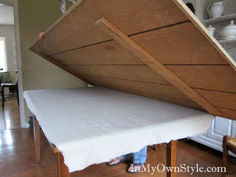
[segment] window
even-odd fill
[[[7,69],[7,64],[6,60],[7,62],[6,49],[6,41],[4,37],[0,37],[0,70],[2,71],[6,71]]]

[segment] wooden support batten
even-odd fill
[[[148,52],[142,47],[133,40],[126,34],[108,20],[107,19],[103,17],[104,18],[98,19],[95,23],[95,25],[101,29],[101,31],[107,35],[111,36],[113,39],[119,43],[125,48],[131,52],[154,71],[159,74],[177,88],[206,110],[210,113],[214,115],[221,115],[221,112],[217,109],[209,102],[206,99],[200,95],[192,88],[188,85],[181,79],[172,72],[157,59]]]

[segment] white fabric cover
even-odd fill
[[[149,145],[158,144],[195,135],[206,131],[214,117],[207,113],[182,106],[159,101],[113,90],[93,87],[95,88],[63,89],[44,90],[24,91],[24,97],[29,108],[36,117],[48,140],[55,145],[64,154],[65,163],[68,167],[70,172],[81,170],[92,164],[106,162],[117,156],[141,150],[144,146]]]

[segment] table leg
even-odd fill
[[[58,177],[70,177],[70,174],[67,166],[65,165],[63,156],[61,152],[59,152],[57,153],[58,161]]]
[[[16,88],[16,92],[17,102],[19,106],[19,96],[18,85]]]
[[[34,125],[33,129],[34,127],[34,134],[35,150],[36,162],[39,163],[40,163],[40,155],[41,157],[40,150],[40,129],[39,124],[35,116],[34,115],[33,121]]]
[[[177,146],[177,142],[178,141],[175,140],[171,141],[171,142],[167,144],[166,151],[166,162],[167,167],[175,167],[176,165]],[[167,177],[175,177],[175,172],[173,171],[168,171],[167,173]]]
[[[223,165],[226,169],[227,172],[228,157],[228,154],[227,141],[229,137],[228,136],[224,136],[223,141]],[[226,177],[226,173],[223,172],[222,175],[222,177]]]
[[[2,100],[2,109],[4,110],[5,105],[5,101],[4,90],[5,87],[2,86],[1,92]]]

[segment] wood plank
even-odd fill
[[[151,70],[145,65],[138,65],[132,66],[128,65],[124,65],[122,66],[74,66],[66,67],[70,70],[73,71],[79,75],[86,77],[86,75],[92,75],[97,77],[97,79],[100,77],[106,78],[121,79],[137,81],[147,82],[165,84],[169,84],[166,80],[161,77]]]
[[[63,65],[59,62],[54,60],[54,59],[49,56],[46,55],[42,53],[37,53],[36,51],[34,52],[43,58],[57,66],[62,69],[66,71],[76,77],[85,82],[84,84],[89,82],[84,78],[81,78],[83,77],[77,74],[79,73],[76,73],[70,70]]]
[[[204,36],[199,33],[197,33],[197,29],[189,22],[171,27],[140,34],[132,36],[132,39],[143,46],[147,51],[157,58],[164,64],[226,64],[228,63],[224,60],[219,52],[216,52],[216,48],[212,45],[208,45],[208,40]],[[109,41],[104,43],[86,47],[55,55],[51,56],[66,65],[88,65],[111,64],[134,64],[141,63],[136,57],[129,52],[125,50],[118,44],[113,41]],[[208,52],[205,52],[206,48]]]
[[[139,59],[132,54],[126,50],[120,45],[114,41],[109,41],[111,42],[108,42],[83,48],[74,50],[67,52],[62,53],[55,55],[49,56],[55,59],[57,61],[64,65],[106,65],[127,64],[143,64]]]
[[[144,33],[138,35],[132,36],[132,39],[142,46],[146,50],[156,58],[163,64],[227,64],[227,63],[222,56],[217,50],[214,46],[210,45],[208,40],[200,33],[191,22],[186,23],[170,27]]]
[[[100,78],[102,77],[96,78],[95,76],[91,76],[87,75],[87,79],[91,81],[89,82],[94,85],[107,88],[116,89],[121,91],[130,93],[160,100],[168,102],[182,105],[199,109],[202,109],[197,104],[193,102],[187,97],[173,87],[174,86],[149,83],[140,82],[125,80],[118,79]]]
[[[216,38],[211,35],[207,29],[197,17],[192,12],[186,5],[183,1],[184,0],[174,0],[174,2],[177,6],[188,18],[192,23],[199,31],[209,42],[209,44],[215,47],[217,53],[221,54],[222,58],[229,64],[230,64],[232,68],[236,71],[236,63],[235,61],[222,46],[216,39]]]
[[[224,108],[218,107],[218,108],[222,113],[222,117],[228,118],[231,119],[236,120],[236,111],[234,110]]]
[[[130,93],[146,97],[154,99],[161,101],[170,103],[184,106],[196,109],[203,111],[204,111],[201,107],[194,102],[185,100],[183,99],[171,97],[168,96],[170,95],[165,95],[165,96],[158,94],[160,93],[154,94],[146,92],[130,90],[126,89],[119,89],[119,90]],[[117,88],[112,88],[115,89]]]
[[[105,33],[111,36],[118,42],[131,52],[132,52],[141,60],[149,66],[152,70],[156,72],[164,78],[190,98],[207,111],[212,114],[220,114],[220,112],[211,104],[204,98],[201,96],[178,77],[168,69],[154,57],[134,41],[127,36],[127,35],[105,18],[102,18],[95,23],[104,33]],[[146,61],[150,61],[147,64]]]
[[[204,66],[198,65],[179,65],[181,66],[175,65],[177,66],[168,66],[169,69],[182,79],[189,85],[194,88],[198,88],[205,89],[220,91],[236,93],[236,73],[232,68],[230,65],[208,65]]]
[[[217,106],[232,109],[236,111],[236,92],[235,94],[231,93],[229,93],[214,91],[208,90],[196,89],[198,93],[202,95],[204,97],[210,102],[214,105]]]
[[[43,41],[37,41],[37,42],[33,49],[39,52],[42,52],[47,55],[83,46],[92,44],[110,39],[110,37],[99,33],[98,29],[94,26],[94,22],[98,19],[104,16],[112,21],[128,34],[138,33],[144,31],[177,23],[188,20],[185,16],[176,6],[172,0],[137,0],[133,1],[121,0],[92,0],[94,1],[85,0],[77,6],[72,10],[51,28],[46,33]]]

